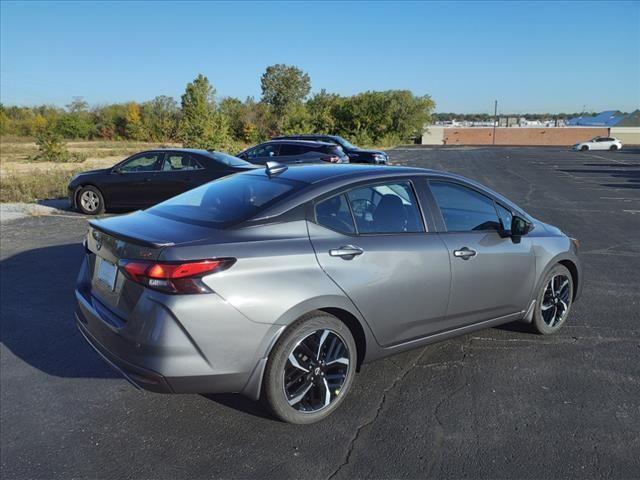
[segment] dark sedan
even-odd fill
[[[309,140],[330,143],[340,146],[345,153],[349,158],[351,163],[386,164],[388,164],[388,157],[386,153],[378,150],[368,150],[362,149],[352,144],[347,140],[340,136],[336,135],[312,134],[302,134],[298,135],[292,135],[275,137],[274,139]]]
[[[161,149],[138,153],[109,168],[84,172],[73,177],[68,186],[69,199],[72,207],[78,209],[87,214],[98,214],[110,209],[138,209],[148,207],[200,185],[225,176],[254,168],[255,166],[241,159],[224,153],[193,149]]]

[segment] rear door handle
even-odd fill
[[[453,252],[453,253],[455,257],[460,258],[467,260],[477,255],[477,251],[465,247],[462,248]]]
[[[365,252],[362,248],[355,246],[351,245],[347,245],[341,247],[337,249],[331,249],[328,255],[336,257],[341,257],[346,259],[350,259],[358,255],[360,255]]]

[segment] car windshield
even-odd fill
[[[245,167],[253,165],[235,156],[234,156],[218,152],[211,152],[214,158],[219,162],[225,165],[232,167]]]
[[[350,149],[356,149],[359,147],[357,147],[342,137],[338,136],[335,136],[336,140],[342,145],[340,146]]]
[[[187,223],[216,227],[222,227],[248,219],[279,200],[292,194],[305,185],[304,183],[280,178],[270,178],[254,175],[239,174],[211,182],[179,195],[148,209],[148,213]]]

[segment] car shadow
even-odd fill
[[[85,341],[75,326],[74,315],[75,302],[74,287],[83,252],[82,244],[78,243],[47,247],[26,251],[4,259],[0,263],[0,275],[2,279],[0,290],[1,299],[0,342],[14,355],[31,366],[49,375],[70,378],[117,378],[118,374],[105,364]]]
[[[585,163],[584,166],[590,168],[573,168],[559,169],[559,171],[570,174],[587,175],[595,175],[599,177],[609,177],[617,183],[599,183],[602,186],[619,189],[640,189],[640,165],[636,164],[631,164],[617,163],[613,164],[595,163]]]
[[[223,405],[227,407],[253,416],[270,420],[279,421],[268,412],[261,402],[252,400],[240,394],[201,394],[202,397],[215,403]]]

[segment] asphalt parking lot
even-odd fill
[[[25,218],[1,226],[1,464],[2,478],[315,478],[638,478],[640,472],[640,149],[617,152],[575,152],[551,148],[466,148],[443,149],[407,148],[390,152],[393,162],[458,172],[504,193],[535,216],[556,225],[581,240],[586,282],[581,301],[574,305],[571,318],[559,335],[547,337],[531,334],[519,325],[484,330],[365,366],[343,407],[325,422],[310,426],[286,425],[269,418],[260,406],[238,396],[161,395],[137,391],[111,371],[83,340],[73,324],[73,286],[82,253],[81,241],[87,218],[73,215]]]

